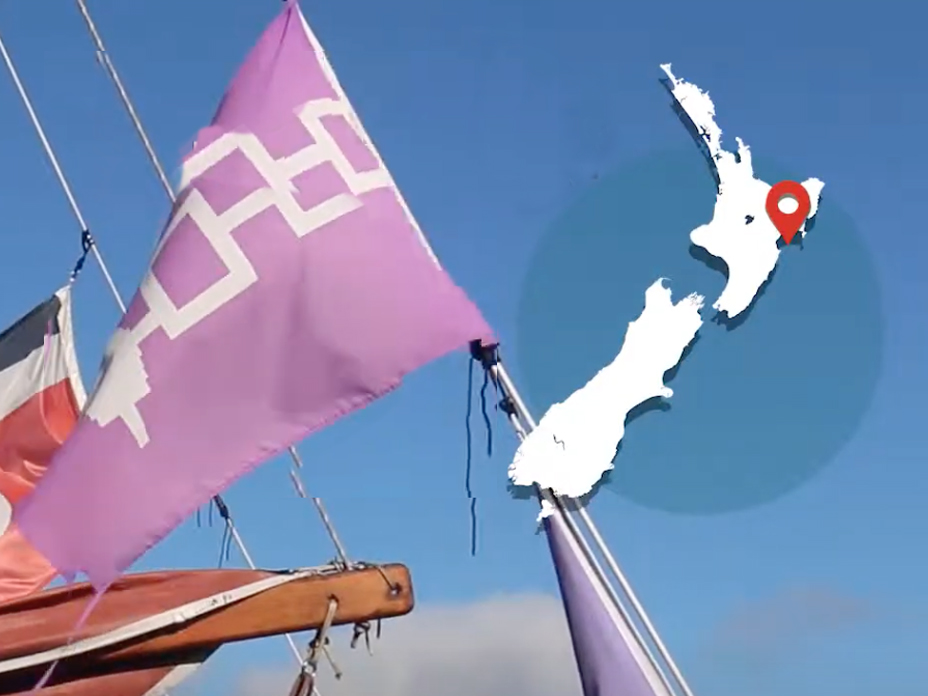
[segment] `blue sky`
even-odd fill
[[[698,694],[920,694],[914,658],[926,643],[928,565],[921,552],[928,484],[921,396],[928,387],[924,207],[925,173],[923,20],[907,1],[854,6],[794,0],[749,10],[737,2],[615,4],[599,0],[444,3],[416,0],[302,4],[353,103],[446,266],[483,309],[508,346],[515,343],[520,292],[534,248],[550,223],[601,175],[656,152],[693,146],[668,108],[658,63],[672,61],[676,72],[711,92],[722,128],[793,171],[816,176],[861,232],[880,281],[885,325],[883,364],[875,397],[856,435],[824,473],[784,499],[757,509],[709,518],[648,511],[605,492],[592,505],[596,518]],[[533,504],[509,498],[504,474],[514,442],[498,420],[494,458],[476,458],[474,480],[480,515],[479,554],[469,557],[467,501],[463,489],[466,358],[453,355],[414,374],[401,391],[302,444],[308,487],[324,498],[352,556],[410,564],[423,613],[437,605],[467,605],[498,594],[554,593],[556,588],[546,546],[535,532]],[[0,6],[0,28],[119,286],[127,296],[134,290],[168,209],[166,202],[70,3],[9,1]],[[197,130],[209,120],[230,76],[279,6],[275,0],[164,0],[154,3],[96,0],[91,9],[163,160],[174,168]],[[0,80],[0,205],[3,211],[0,318],[10,320],[64,282],[79,249],[78,231],[9,82]],[[313,511],[292,493],[285,461],[274,461],[232,487],[226,496],[258,564],[270,567],[317,563],[331,555]],[[79,353],[88,383],[118,314],[96,269],[86,269],[75,293]],[[270,640],[221,652],[201,677],[200,694],[222,693],[253,670],[289,667],[283,641]],[[218,559],[221,530],[190,522],[145,557],[139,568],[211,566]],[[516,620],[495,629],[523,636]]]

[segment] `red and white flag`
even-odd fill
[[[69,288],[64,288],[32,310],[0,334],[0,602],[16,599],[41,589],[55,577],[56,571],[42,555],[30,545],[11,521],[13,508],[29,494],[44,474],[52,456],[75,426],[86,398],[78,367],[73,340]]]

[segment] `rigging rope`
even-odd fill
[[[322,625],[317,631],[314,637],[308,644],[306,657],[301,659],[300,671],[290,691],[290,696],[308,696],[312,694],[318,694],[315,683],[318,669],[318,661],[320,653],[326,656],[335,671],[336,678],[341,678],[341,672],[328,653],[327,646],[329,642],[328,633],[332,626],[338,606],[338,600],[332,596],[329,600],[327,612]]]
[[[321,499],[317,497],[310,498],[335,549],[339,560],[346,569],[352,568],[355,564],[350,561],[343,545],[326,511]],[[297,493],[299,497],[306,499],[307,495],[299,470],[303,468],[303,461],[296,447],[292,445],[287,448],[294,466],[290,470],[290,476]]]
[[[100,252],[90,235],[89,228],[73,193],[35,111],[17,71],[7,50],[5,43],[0,36],[0,53],[36,132],[81,230],[84,253],[79,261],[73,276],[79,271],[88,250],[93,253],[100,267],[106,281],[122,312],[125,313],[126,309],[113,280],[108,270]]]
[[[173,189],[158,158],[124,86],[107,53],[101,37],[98,32],[84,0],[76,0],[77,5],[96,47],[98,60],[112,81],[146,151],[147,156],[157,175],[162,186],[173,203],[174,197]]]

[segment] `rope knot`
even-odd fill
[[[84,228],[81,233],[81,244],[82,252],[72,270],[69,280],[73,283],[77,278],[84,266],[88,255],[95,245],[95,242],[89,230]]]
[[[370,637],[371,625],[370,621],[364,621],[355,624],[353,628],[353,636],[350,645],[352,649],[356,648],[358,643],[363,636],[366,648],[368,653],[371,655],[373,654]]]

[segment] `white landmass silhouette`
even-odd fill
[[[509,476],[514,485],[530,485],[537,483],[562,495],[577,497],[587,494],[604,473],[612,469],[617,447],[623,436],[628,412],[638,405],[654,397],[671,397],[673,392],[663,384],[664,373],[675,366],[703,323],[699,312],[705,299],[693,293],[674,305],[671,298],[671,291],[663,286],[664,279],[659,279],[645,292],[645,306],[639,318],[629,324],[621,350],[611,364],[603,368],[582,388],[560,403],[554,404],[519,447],[509,468]]]
[[[712,220],[690,232],[690,240],[697,246],[725,262],[729,275],[728,282],[713,306],[717,311],[726,313],[732,319],[747,309],[776,266],[780,253],[777,243],[781,236],[766,213],[766,198],[772,186],[754,176],[750,149],[740,138],[736,138],[737,153],[726,151],[721,146],[722,131],[715,121],[715,107],[708,94],[695,85],[673,75],[670,64],[662,64],[662,69],[670,81],[673,97],[693,123],[714,160],[719,180],[718,192]],[[809,195],[811,208],[799,232],[803,238],[806,234],[806,221],[816,216],[824,183],[815,177],[801,183]]]
[[[663,384],[663,375],[677,364],[702,324],[703,297],[693,293],[675,305],[661,278],[646,291],[644,310],[637,320],[630,323],[619,355],[586,384],[561,403],[554,404],[519,447],[509,468],[510,481],[519,486],[537,485],[565,497],[578,498],[589,493],[605,473],[615,468],[612,462],[625,431],[625,422],[631,409],[654,397],[670,398],[673,392]],[[736,153],[721,149],[721,130],[715,121],[715,107],[707,92],[673,75],[670,64],[663,64],[674,99],[692,122],[714,161],[719,178],[717,197],[712,220],[690,232],[691,242],[726,263],[729,281],[712,307],[732,319],[748,309],[776,266],[780,255],[780,234],[766,213],[766,199],[772,186],[754,176],[750,148],[738,137]],[[806,222],[816,216],[824,183],[812,177],[801,184],[809,195],[811,208],[797,234],[806,237]],[[549,499],[543,497],[541,518],[554,511]]]

